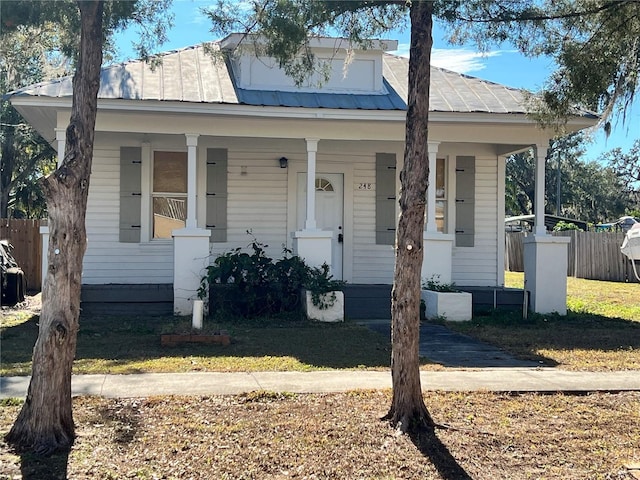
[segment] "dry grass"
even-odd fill
[[[639,393],[578,395],[502,395],[486,393],[429,393],[424,399],[436,421],[452,427],[419,437],[398,436],[380,417],[391,400],[387,391],[313,395],[288,395],[259,392],[237,397],[159,397],[140,399],[75,398],[74,405],[78,438],[70,454],[45,459],[27,455],[19,456],[0,445],[1,479],[51,479],[56,478],[91,479],[349,479],[629,479],[623,465],[640,459],[640,397]],[[0,432],[6,432],[19,407],[5,406],[0,411]]]
[[[478,317],[465,324],[447,324],[452,328],[500,347],[520,357],[537,360],[547,365],[572,370],[595,371],[640,370],[640,285],[568,278],[568,315],[563,317],[555,315],[532,315],[524,322],[519,315],[495,315],[487,317]],[[523,274],[507,272],[506,281],[508,286],[522,288]]]
[[[567,306],[570,311],[577,314],[582,313],[626,320],[640,322],[640,284],[633,283],[608,282],[568,277],[567,282]],[[505,272],[505,286],[516,288],[523,288],[524,280],[524,274],[519,272]]]
[[[303,371],[329,369],[373,369],[388,368],[390,356],[389,339],[365,327],[348,323],[331,325],[307,322],[279,325],[248,325],[228,324],[220,326],[231,333],[232,344],[228,346],[187,344],[176,347],[161,347],[160,334],[172,330],[177,331],[183,328],[182,321],[173,317],[81,317],[74,367],[75,374],[107,373],[118,374],[149,372],[228,371]],[[28,375],[31,371],[31,354],[38,332],[38,317],[4,315],[1,328],[0,375]]]

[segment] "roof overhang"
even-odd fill
[[[259,106],[218,103],[191,103],[187,102],[144,100],[140,101],[120,100],[98,100],[98,113],[141,114],[154,114],[203,116],[238,117],[261,119],[267,118],[300,120],[305,119],[340,121],[355,121],[403,123],[406,117],[406,110],[368,110]],[[552,131],[539,129],[534,120],[525,114],[483,113],[459,113],[430,111],[429,122],[431,126],[430,133],[436,139],[445,140],[447,128],[459,130],[463,124],[469,132],[468,141],[481,141],[486,132],[497,127],[512,127],[523,133],[512,141],[498,142],[511,145],[501,149],[505,154],[524,147],[524,145],[540,144],[555,136]],[[32,97],[18,95],[10,98],[13,105],[28,122],[47,140],[51,142],[55,139],[55,129],[66,125],[58,125],[60,116],[71,109],[71,98]],[[571,132],[595,126],[598,119],[587,117],[572,117],[565,127],[567,131]],[[462,130],[456,141],[465,141]],[[525,135],[526,131],[530,132],[530,139]]]

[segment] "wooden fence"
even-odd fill
[[[555,236],[567,236],[571,238],[568,253],[568,264],[567,275],[579,278],[620,282],[638,282],[633,272],[633,268],[629,259],[620,252],[620,247],[624,239],[625,234],[621,232],[597,232],[563,231],[551,233]],[[505,258],[505,270],[524,272],[523,251],[523,243],[524,233],[506,233]]]
[[[12,255],[23,270],[27,279],[27,289],[30,291],[39,291],[41,288],[41,261],[42,255],[41,236],[39,232],[40,220],[4,219],[0,219],[0,239],[7,239],[13,246]]]

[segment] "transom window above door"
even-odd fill
[[[153,238],[157,239],[164,238],[171,238],[172,230],[186,227],[187,197],[187,152],[177,152],[155,151],[153,158],[152,206],[153,222]]]

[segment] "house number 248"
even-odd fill
[[[373,188],[371,183],[359,183],[358,186],[358,190],[372,190],[372,188]]]

